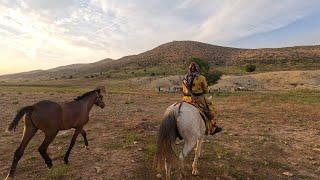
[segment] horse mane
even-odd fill
[[[83,94],[83,95],[79,96],[73,100],[77,101],[80,100],[88,96],[97,91],[99,90],[96,89],[91,91],[90,91]]]

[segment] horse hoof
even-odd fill
[[[180,174],[178,178],[180,180],[184,180],[185,179],[185,175],[181,174]]]
[[[6,180],[10,180],[14,179],[13,176],[13,175],[8,174],[6,178],[4,179]]]
[[[84,149],[89,150],[89,147],[87,146],[84,147],[86,148]]]
[[[197,170],[192,170],[192,175],[197,176],[199,175],[199,171]]]
[[[64,163],[67,164],[69,163],[68,159],[64,159]]]
[[[52,164],[47,164],[47,166],[50,170],[52,168],[53,164],[51,163]]]

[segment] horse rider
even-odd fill
[[[213,102],[207,98],[208,90],[208,84],[206,79],[201,73],[201,71],[199,65],[195,62],[191,62],[190,67],[189,65],[188,73],[184,76],[183,83],[183,101],[191,104],[198,108],[200,111],[200,113],[204,120],[206,125],[206,135],[210,134],[212,135],[217,133],[221,131],[222,129],[223,128],[217,126],[215,118],[217,114],[217,112],[214,107]]]

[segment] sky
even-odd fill
[[[188,40],[199,41],[216,45],[244,48],[279,47],[287,46],[320,44],[320,0],[314,0],[209,0],[80,0],[0,0],[0,74],[6,74],[41,69],[46,69],[69,64],[94,62],[106,58],[116,59],[128,55],[137,54],[153,48],[164,43],[176,40]]]

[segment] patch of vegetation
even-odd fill
[[[104,147],[109,150],[114,150],[122,148],[123,146],[121,142],[121,140],[117,139],[119,140],[115,139],[111,139],[113,140],[107,142]]]
[[[47,175],[48,179],[60,179],[64,177],[62,176],[65,176],[69,169],[69,166],[65,165],[66,164],[62,164],[57,166],[49,170]]]
[[[254,72],[256,69],[256,65],[251,64],[247,64],[246,66],[245,64],[245,71],[248,72]]]
[[[207,76],[208,80],[207,78],[209,84],[211,84],[209,85],[213,84],[217,83],[218,79],[219,81],[222,75],[223,75],[221,71],[213,71],[208,73],[208,78]]]
[[[147,144],[145,148],[145,152],[146,158],[150,158],[154,156],[156,152],[156,144],[154,143],[151,143]]]
[[[138,141],[140,138],[139,134],[132,132],[128,134],[127,135],[125,139],[125,141],[127,144],[131,144],[135,141]]]
[[[246,179],[248,177],[247,173],[242,172],[238,170],[233,166],[231,166],[233,165],[229,166],[226,168],[229,175],[237,179]]]

